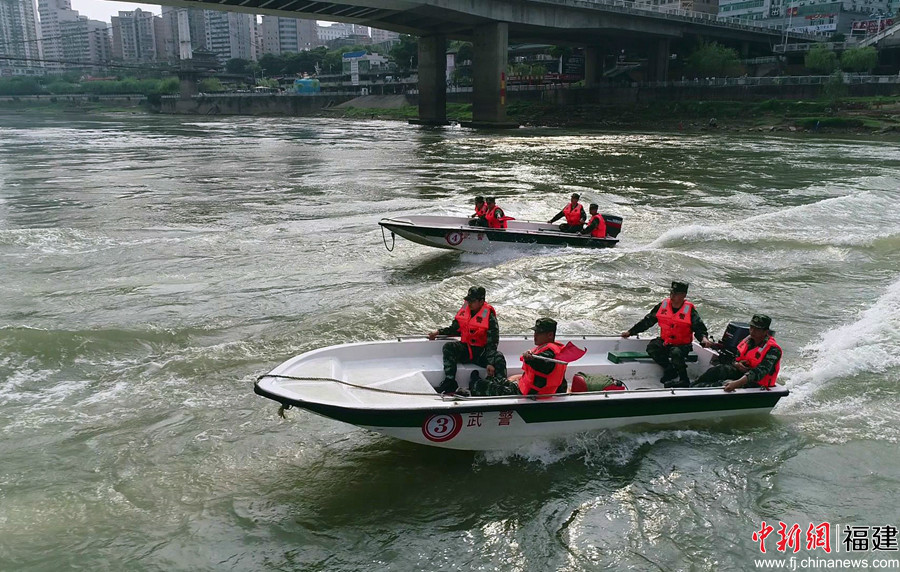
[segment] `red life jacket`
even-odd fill
[[[476,208],[475,213],[475,217],[480,217],[485,215],[487,211],[487,206],[486,204],[482,203],[482,205]]]
[[[489,228],[500,228],[507,229],[507,221],[502,218],[497,216],[496,211],[501,207],[495,205],[485,212],[485,216],[488,222]]]
[[[656,316],[660,330],[660,335],[664,342],[664,345],[686,345],[692,343],[692,336],[691,313],[693,309],[693,304],[685,300],[682,306],[677,312],[673,313],[671,309],[671,301],[667,297],[661,304]]]
[[[556,364],[550,374],[545,374],[538,372],[522,360],[523,362],[523,371],[522,376],[518,383],[520,393],[523,395],[544,394],[554,394],[563,382],[566,369],[566,364]],[[555,359],[564,346],[556,342],[551,342],[540,346],[536,347],[530,351],[534,354],[538,354],[548,349],[552,349]],[[539,387],[534,383],[537,382],[543,382],[543,386]]]
[[[594,220],[598,220],[598,224],[596,228],[591,231],[591,236],[595,238],[605,238],[607,233],[605,220],[601,214],[597,214],[592,217],[588,223],[588,226],[594,222]]]
[[[473,316],[470,312],[468,304],[464,304],[455,317],[459,325],[461,341],[469,347],[470,358],[472,358],[472,347],[485,347],[487,343],[487,338],[489,326],[489,318],[491,314],[497,315],[494,308],[485,302],[480,310]]]
[[[563,212],[567,222],[567,224],[573,226],[581,224],[581,217],[583,210],[583,206],[579,203],[573,208],[570,202],[563,210]]]
[[[773,347],[781,348],[772,336],[769,336],[765,345],[750,349],[748,340],[752,339],[749,336],[738,344],[737,349],[739,353],[737,360],[746,364],[752,369],[758,366],[763,360],[768,351]],[[776,383],[778,375],[780,371],[780,358],[775,365],[774,371],[759,380],[758,385],[762,387],[773,387]]]

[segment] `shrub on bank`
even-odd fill
[[[801,128],[813,130],[821,128],[849,129],[860,128],[864,126],[864,121],[858,118],[828,117],[809,117],[796,120],[796,125]]]

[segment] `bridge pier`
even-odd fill
[[[446,92],[447,88],[446,79],[446,36],[442,35],[420,36],[418,43],[418,87],[419,95],[418,102],[418,120],[410,120],[410,123],[422,125],[449,125],[446,116]]]
[[[597,46],[588,46],[584,48],[584,83],[586,88],[593,88],[598,86],[603,72],[603,50]]]
[[[473,91],[472,122],[466,122],[462,125],[474,127],[517,128],[519,123],[508,121],[506,114],[506,78],[508,54],[508,24],[503,21],[477,27],[474,31]]]
[[[648,81],[655,82],[664,82],[668,80],[668,76],[670,52],[670,41],[668,38],[658,39],[654,46],[651,44],[650,51],[648,55]]]

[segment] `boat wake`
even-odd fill
[[[801,349],[801,354],[809,356],[808,365],[802,368],[790,368],[795,371],[790,377],[790,387],[795,396],[784,404],[788,409],[793,404],[802,403],[833,380],[851,377],[864,373],[882,373],[900,366],[900,277],[898,277],[872,306],[861,312],[858,319],[852,323],[839,326],[823,333],[817,341]]]
[[[857,194],[831,198],[770,213],[765,213],[734,221],[713,225],[689,225],[670,229],[640,249],[645,250],[669,248],[692,244],[720,241],[747,244],[772,243],[794,243],[814,245],[849,246],[869,247],[878,241],[897,236],[900,223],[895,207],[896,192],[865,191]]]

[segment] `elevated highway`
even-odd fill
[[[505,78],[508,43],[541,42],[585,47],[585,82],[588,87],[596,84],[600,76],[604,55],[619,45],[640,51],[648,60],[648,80],[665,80],[674,43],[707,39],[738,47],[743,55],[769,55],[773,46],[785,41],[782,30],[751,26],[700,13],[681,11],[662,12],[651,6],[640,6],[620,0],[344,0],[338,3],[304,0],[155,0],[162,5],[199,9],[213,9],[353,23],[419,36],[419,122],[433,124],[446,123],[446,42],[448,38],[473,41],[473,121],[479,125],[507,125],[505,110]],[[801,34],[790,34],[791,42],[814,41],[812,37]]]

